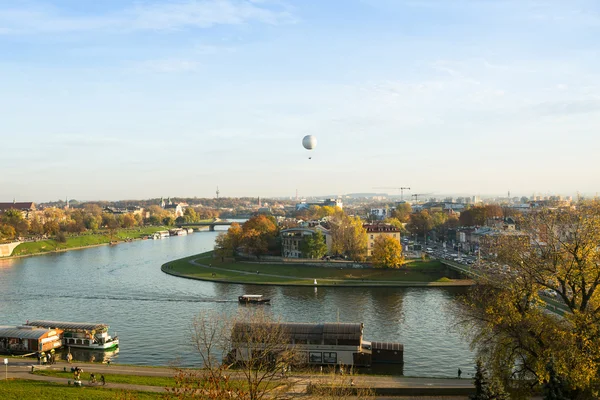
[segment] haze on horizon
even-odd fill
[[[600,182],[598,157],[600,116],[600,4],[594,0],[550,1],[366,0],[311,1],[273,0],[169,0],[80,2],[71,0],[0,2],[0,201],[48,200],[68,197],[80,200],[153,198],[163,196],[213,197],[217,185],[224,196],[294,196],[297,189],[301,196],[358,192],[384,192],[373,187],[409,186],[416,192],[491,194],[596,193]],[[311,158],[300,142],[305,134],[317,135],[319,143]]]

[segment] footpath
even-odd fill
[[[370,388],[378,399],[392,396],[396,399],[408,398],[465,399],[473,392],[474,387],[471,379],[416,378],[397,376],[386,376],[356,375],[352,377],[356,388]],[[69,364],[65,362],[61,362],[48,366],[39,366],[32,360],[10,359],[8,369],[8,378],[62,383],[66,385],[74,379],[32,374],[32,368],[59,371],[70,371],[71,367],[79,366],[86,372],[92,372],[99,378],[100,374],[115,374],[144,376],[173,377],[176,372],[174,368],[158,367],[146,367],[114,364],[110,365],[104,364],[77,363]],[[327,383],[332,376],[316,374],[293,374],[287,377],[291,385],[287,392],[290,397],[306,397],[306,388],[310,383],[314,384]],[[108,380],[103,388],[155,392],[166,392],[165,387],[130,384],[113,383]],[[87,381],[83,381],[83,385],[87,386]]]

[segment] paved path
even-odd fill
[[[69,370],[74,366],[78,366],[86,372],[94,372],[98,378],[100,374],[122,374],[127,375],[173,377],[176,371],[172,368],[160,367],[148,367],[112,364],[73,363],[59,362],[50,366],[37,366],[35,360],[19,359],[9,359],[8,377],[13,378],[62,383],[66,384],[72,379],[31,374],[32,364],[39,368],[58,371]],[[468,379],[415,378],[398,376],[377,376],[360,375],[352,377],[357,387],[380,388],[473,388],[472,380]],[[296,374],[288,377],[293,384],[288,394],[295,396],[302,396],[306,391],[306,387],[309,382],[316,383],[324,383],[332,379],[330,375],[324,375],[316,374],[312,375]],[[123,384],[107,382],[105,388],[159,392],[165,392],[165,387],[128,384]],[[466,398],[458,396],[450,396],[446,398]],[[87,386],[87,381],[83,381],[83,385]],[[342,379],[338,375],[335,379]]]

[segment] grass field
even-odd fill
[[[54,240],[48,240],[33,242],[29,242],[23,243],[16,247],[12,255],[15,256],[29,255],[55,251],[110,243],[113,240],[118,240],[137,239],[151,234],[157,231],[167,229],[165,226],[144,227],[129,229],[120,229],[114,232],[112,239],[108,231],[104,231],[96,233],[83,234],[78,236],[68,237],[66,243],[60,243]]]
[[[113,400],[118,398],[144,400],[152,400],[164,398],[162,393],[156,393],[137,391],[117,390],[100,387],[76,387],[58,383],[40,381],[24,380],[0,380],[0,399],[5,400],[44,399],[87,400],[100,400],[109,399]]]
[[[244,283],[294,285],[314,285],[314,278],[321,285],[370,285],[379,284],[386,285],[414,283],[450,283],[455,282],[445,276],[445,267],[438,261],[430,261],[412,260],[399,269],[365,268],[331,267],[323,267],[293,264],[276,264],[252,263],[229,261],[222,262],[213,258],[210,252],[167,263],[163,268],[171,272],[189,277],[200,279]],[[192,261],[202,265],[195,265]]]
[[[173,377],[153,376],[123,375],[121,374],[108,374],[104,373],[104,375],[106,382],[141,385],[150,386],[171,387],[175,385],[175,381]],[[69,379],[73,379],[73,373],[53,370],[39,370],[33,373],[38,375],[59,377]],[[90,377],[90,372],[83,372],[81,375],[82,382],[88,382]],[[100,374],[96,373],[96,378],[99,382]]]

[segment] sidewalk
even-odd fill
[[[357,388],[366,387],[374,390],[378,398],[382,396],[411,396],[420,398],[428,394],[456,399],[465,398],[473,389],[472,379],[462,379],[417,378],[398,376],[385,376],[357,375],[352,377]],[[43,366],[36,365],[35,360],[26,360],[10,359],[8,373],[8,378],[53,382],[68,384],[72,379],[31,374],[32,366],[39,370],[70,371],[71,367],[79,366],[86,372],[93,372],[98,376],[102,374],[115,374],[145,376],[173,377],[176,372],[173,368],[132,366],[115,364],[110,365],[104,364],[77,363],[69,364],[65,362],[59,362],[53,365]],[[316,374],[310,375],[299,374],[290,376],[289,380],[292,384],[288,392],[289,396],[297,397],[304,396],[308,383],[323,384],[330,380],[332,376]],[[113,383],[109,381],[104,387],[108,389],[118,389],[157,392],[166,392],[165,388],[160,386],[153,386]],[[83,381],[83,386],[88,386],[87,381]],[[233,370],[231,375],[237,375]],[[93,386],[100,386],[98,383]]]

